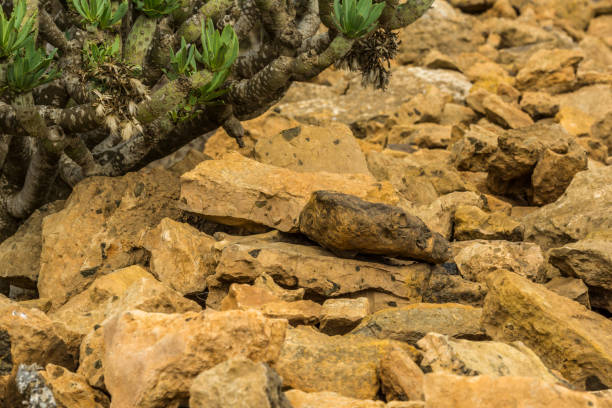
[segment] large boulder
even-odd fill
[[[74,295],[82,291],[98,277],[117,269],[146,261],[147,255],[141,244],[142,232],[157,226],[162,219],[167,217],[177,219],[181,213],[176,204],[179,194],[178,176],[164,170],[144,170],[119,177],[90,177],[77,185],[61,210],[44,218],[42,231],[43,241],[38,287],[39,295],[50,299],[55,309]]]
[[[382,359],[388,351],[397,346],[416,358],[417,352],[413,347],[391,340],[382,340],[350,335],[340,336],[327,336],[310,327],[303,326],[289,330],[279,358],[273,366],[283,379],[284,385],[309,392],[322,391],[333,391],[350,398],[369,399],[374,399],[380,388],[380,382],[378,374],[378,368]]]
[[[189,400],[189,391],[194,379],[202,372],[232,357],[246,357],[255,362],[274,362],[278,357],[284,340],[287,320],[267,319],[257,311],[239,311],[173,314],[150,313],[139,311],[129,311],[117,315],[104,323],[104,335],[105,351],[103,360],[104,372],[104,381],[112,399],[112,407],[131,408],[140,408],[177,406]]]
[[[558,370],[570,382],[581,389],[608,387],[612,384],[612,322],[604,317],[587,309],[583,305],[561,296],[512,272],[502,271],[489,276],[488,284],[489,290],[483,309],[482,321],[488,335],[496,340],[506,342],[521,341],[538,354],[548,367]]]
[[[185,298],[179,293],[169,288],[158,281],[148,272],[140,266],[131,266],[97,278],[87,289],[71,298],[68,302],[49,314],[52,319],[65,324],[70,329],[83,336],[90,332],[94,327],[115,314],[128,310],[140,310],[149,312],[170,313],[196,312],[201,310],[200,306],[195,302]]]
[[[229,153],[219,160],[210,160],[202,162],[193,170],[181,176],[181,199],[186,210],[203,215],[212,220],[223,224],[238,225],[259,224],[286,232],[297,232],[299,214],[314,191],[321,190],[331,190],[353,195],[376,202],[381,202],[394,205],[400,200],[390,184],[376,181],[370,174],[339,174],[323,172],[299,172],[258,162],[247,158],[237,153]]]

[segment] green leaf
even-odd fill
[[[385,6],[384,2],[373,4],[371,0],[359,0],[359,3],[354,0],[343,0],[341,4],[339,0],[334,0],[334,10],[332,16],[332,20],[337,29],[345,36],[349,38],[358,38],[370,32],[376,27],[376,23],[383,11]]]

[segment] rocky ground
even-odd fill
[[[150,168],[118,178],[90,178],[79,184],[67,201],[49,204],[35,213],[0,249],[0,322],[0,406],[115,408],[191,407],[280,408],[399,408],[612,407],[612,1],[606,0],[438,0],[426,16],[400,34],[402,45],[387,92],[361,88],[359,76],[330,69],[314,83],[297,83],[271,112],[247,123],[246,147],[239,150],[221,130],[210,138],[203,150],[187,150]]]

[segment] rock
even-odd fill
[[[423,401],[392,401],[388,403],[387,402],[386,408],[425,408],[425,402]]]
[[[585,151],[579,145],[575,144],[570,141],[568,151],[563,151],[559,152],[549,148],[543,151],[540,156],[537,164],[532,174],[531,180],[533,187],[533,192],[532,203],[538,205],[543,205],[554,201],[559,198],[571,181],[574,175],[579,172],[586,169]]]
[[[546,288],[562,296],[566,297],[579,303],[590,309],[589,293],[587,287],[582,280],[564,277],[555,277],[545,284]]]
[[[454,217],[454,239],[459,241],[477,239],[519,241],[523,241],[524,226],[517,220],[510,216],[499,213],[487,213],[474,206],[460,206],[455,210]]]
[[[608,150],[607,146],[602,143],[599,139],[588,137],[582,137],[577,140],[578,144],[586,151],[590,159],[598,161],[602,163],[606,163],[608,158]]]
[[[286,168],[296,172],[314,172],[323,171],[333,173],[339,173],[354,174],[358,173],[369,174],[365,158],[350,128],[342,123],[331,123],[325,126],[313,126],[303,125],[283,130],[279,133],[265,137],[260,138],[255,146],[255,159],[263,163]]]
[[[482,12],[492,7],[495,1],[493,0],[449,0],[450,4],[454,6],[467,13],[475,13]]]
[[[367,297],[361,297],[356,299],[341,298],[337,299],[327,299],[323,304],[321,310],[320,331],[326,334],[331,335],[344,334],[350,331],[362,321],[370,312],[370,305]]]
[[[23,301],[19,301],[18,304],[26,308],[38,309],[45,313],[49,312],[49,311],[51,307],[51,302],[49,299],[45,298],[40,298],[36,299],[32,299]]]
[[[579,278],[589,287],[589,292],[591,300],[594,306],[612,311],[612,241],[601,239],[588,238],[574,243],[568,244],[559,248],[554,248],[549,251],[549,262],[554,266],[559,269],[564,276]]]
[[[410,346],[388,340],[381,340],[349,335],[341,336],[327,336],[310,327],[304,326],[289,330],[279,358],[273,366],[282,378],[285,386],[310,392],[325,391],[333,391],[347,397],[362,399],[372,399],[376,397],[380,387],[378,375],[378,367],[382,358],[393,347],[399,347],[411,355],[416,356],[416,350]]]
[[[520,104],[521,109],[529,114],[534,119],[539,119],[547,117],[554,117],[559,111],[559,103],[551,96],[545,92],[524,92]]]
[[[286,129],[298,126],[300,123],[296,121],[271,110],[255,118],[241,122],[245,130],[243,138],[245,148],[239,148],[235,139],[229,136],[224,129],[220,128],[206,140],[205,146],[203,152],[206,155],[214,159],[219,159],[228,153],[236,151],[249,157],[252,157],[255,145],[259,139],[272,136]]]
[[[282,380],[268,365],[262,362],[256,363],[244,357],[237,357],[228,360],[200,373],[194,380],[190,388],[189,407],[194,408],[224,408],[228,407],[239,408],[292,408],[291,404],[285,395],[281,390]]]
[[[300,232],[332,251],[340,253],[363,253],[415,259],[433,263],[442,263],[450,256],[448,242],[439,234],[431,231],[419,218],[408,214],[398,207],[365,201],[354,196],[327,191],[315,191],[300,215]]]
[[[408,401],[409,400],[423,400],[423,381],[424,375],[422,371],[409,355],[400,349],[394,348],[387,353],[381,362],[380,374],[383,392],[387,401],[396,400]]]
[[[430,122],[435,123],[439,121],[446,103],[452,100],[452,96],[447,93],[442,92],[438,87],[432,85],[427,87],[426,92],[418,94],[416,96],[400,106],[395,114],[400,124],[416,124]]]
[[[420,364],[426,372],[442,373],[471,376],[485,375],[494,377],[505,376],[533,377],[543,381],[554,383],[560,383],[565,380],[552,374],[550,370],[544,365],[538,356],[521,342],[514,342],[510,344],[491,341],[475,341],[451,339],[447,336],[435,333],[429,333],[416,343],[423,352],[423,359]]]
[[[93,388],[79,375],[71,372],[65,368],[54,364],[47,364],[45,370],[38,371],[36,364],[29,366],[21,364],[17,377],[17,385],[25,401],[32,407],[46,407],[69,408],[75,407],[84,408],[107,408],[111,405],[109,398],[102,392]],[[45,401],[49,405],[44,405]]]
[[[423,66],[432,69],[442,69],[460,71],[452,57],[447,56],[436,49],[432,49],[423,59]]]
[[[600,140],[605,144],[608,149],[608,154],[612,155],[612,111],[606,115],[600,120],[592,125],[591,132],[593,137]]]
[[[554,45],[559,41],[554,34],[535,24],[528,24],[524,21],[507,18],[491,18],[484,22],[485,29],[488,33],[489,37],[498,37],[497,49],[518,49],[522,51],[534,45],[544,44],[550,47]]]
[[[588,34],[599,37],[605,42],[608,47],[612,47],[612,29],[609,27],[612,26],[612,17],[609,15],[602,15],[591,20],[588,29]]]
[[[355,294],[349,295],[352,298],[356,298],[363,297],[367,298],[370,307],[369,314],[391,307],[400,307],[409,305],[414,303],[414,301],[376,290],[369,289]]]
[[[388,183],[378,183],[370,176],[362,174],[302,173],[260,163],[236,153],[229,153],[220,160],[211,160],[202,162],[192,171],[181,176],[181,200],[188,211],[202,214],[216,222],[231,225],[260,224],[286,232],[296,232],[298,228],[298,220],[299,214],[313,191],[330,189],[357,196],[376,202],[382,202],[394,205],[398,203],[399,198]]]
[[[78,351],[78,344],[73,343],[71,334],[62,323],[55,323],[39,310],[24,308],[0,295],[0,406],[12,407],[20,404],[14,379],[21,364],[37,364],[43,366],[49,363],[60,365],[69,369],[75,368]]]
[[[105,353],[103,362],[105,383],[112,398],[112,407],[160,407],[177,406],[189,398],[189,390],[195,377],[202,372],[230,358],[242,356],[257,362],[271,362],[277,360],[285,335],[287,321],[265,318],[257,311],[239,311],[172,314],[149,313],[140,311],[130,311],[115,316],[104,324]]]
[[[184,295],[202,292],[206,289],[206,280],[207,276],[214,274],[216,263],[214,257],[213,246],[215,242],[214,238],[197,230],[188,224],[177,222],[169,218],[164,218],[155,228],[147,232],[143,240],[143,246],[152,254],[149,263],[151,271],[155,277],[172,289]]]
[[[432,303],[457,303],[469,305],[476,307],[481,307],[483,303],[487,290],[486,285],[481,283],[469,281],[461,277],[455,263],[447,263],[442,266],[437,266],[432,272],[427,289],[423,295],[423,302]]]
[[[469,107],[454,103],[447,103],[444,107],[439,123],[442,125],[452,125],[463,124],[467,125],[477,120],[477,114]]]
[[[384,402],[379,401],[356,399],[343,396],[335,392],[325,391],[307,393],[296,389],[285,392],[287,397],[291,403],[293,408],[385,408],[386,406]]]
[[[432,123],[420,123],[415,125],[405,126],[398,126],[390,130],[391,134],[387,140],[388,144],[405,144],[421,148],[432,149],[443,149],[448,146],[451,138],[451,126],[447,125],[440,125]],[[403,138],[399,140],[392,135],[397,132]],[[400,132],[397,128],[401,128]]]
[[[455,255],[454,260],[461,275],[466,279],[479,282],[485,282],[488,274],[501,269],[510,271],[536,282],[543,282],[545,278],[545,258],[539,246],[535,244],[523,242],[493,241],[484,242],[476,241],[465,246]]]
[[[155,169],[129,173],[121,177],[91,177],[76,185],[62,210],[44,218],[42,231],[43,241],[38,289],[40,296],[51,299],[54,310],[73,296],[82,291],[98,277],[116,269],[144,262],[147,254],[142,248],[140,242],[142,231],[156,227],[163,218],[179,218],[180,212],[176,206],[176,200],[179,196],[178,177],[168,171]]]
[[[102,361],[105,353],[104,336],[104,329],[102,325],[97,325],[84,337],[81,343],[79,355],[79,361],[77,373],[85,378],[89,385],[98,389],[107,391],[104,381],[104,369]]]
[[[35,289],[40,269],[40,256],[42,248],[42,222],[44,217],[54,213],[62,209],[65,201],[57,201],[46,205],[36,210],[19,228],[13,235],[0,243],[0,264],[2,267],[0,270],[0,282],[6,285],[13,285],[29,289]]]
[[[255,280],[253,286],[266,289],[272,293],[275,296],[281,300],[289,302],[293,301],[302,300],[306,289],[302,288],[291,290],[285,289],[275,283],[273,279],[265,273],[260,274]]]
[[[526,240],[534,242],[545,248],[558,247],[585,238],[591,232],[598,229],[612,229],[612,167],[602,167],[578,173],[574,178],[564,194],[557,201],[527,215],[522,220],[526,227],[525,234]]]
[[[424,58],[432,49],[436,49],[442,53],[451,56],[464,52],[470,52],[479,45],[484,44],[485,38],[479,30],[475,30],[474,26],[478,24],[476,18],[463,13],[445,1],[437,1],[431,9],[415,22],[400,31],[401,44],[397,58],[400,64],[414,63]],[[453,32],[453,36],[447,36],[449,32]]]
[[[318,323],[321,313],[321,305],[309,300],[299,300],[291,302],[282,301],[267,290],[249,285],[231,284],[228,295],[221,303],[221,310],[242,310],[253,309],[258,310],[263,313],[265,317],[287,319],[291,325],[305,324],[314,324]]]
[[[489,162],[489,170],[487,185],[493,193],[509,196],[535,204],[540,205],[555,201],[565,190],[576,173],[587,168],[586,152],[576,142],[574,138],[570,136],[561,128],[557,125],[549,125],[537,124],[523,129],[506,131],[498,137],[498,143],[499,149]]]
[[[517,88],[521,90],[540,91],[544,91],[553,94],[573,91],[576,87],[576,76],[575,72],[579,63],[583,60],[584,56],[580,50],[576,50],[555,49],[553,50],[540,50],[533,54],[517,74],[516,78],[517,82]]]
[[[549,251],[549,262],[563,273],[564,276],[579,278],[589,286],[594,286],[609,290],[612,290],[612,241],[600,239],[590,239],[588,238],[574,243],[568,244],[559,248],[554,248]]]
[[[440,197],[427,206],[422,206],[414,207],[409,211],[423,220],[431,230],[440,234],[445,238],[451,240],[454,226],[453,223],[454,214],[457,208],[462,205],[468,205],[480,208],[486,208],[485,196],[477,194],[473,192],[455,192]]]
[[[369,289],[380,290],[414,302],[420,301],[432,268],[426,264],[400,262],[395,265],[371,262],[362,260],[338,258],[329,252],[317,247],[277,242],[265,242],[242,243],[228,245],[222,252],[214,278],[220,285],[235,282],[250,283],[264,273],[268,274],[280,285],[291,288],[305,288],[307,292],[321,296],[334,297],[357,293]]]
[[[312,83],[294,82],[281,101],[275,106],[274,111],[288,118],[299,120],[300,122],[320,125],[335,121],[350,125],[353,130],[368,122],[376,121],[387,117],[401,105],[417,95],[425,92],[431,85],[435,86],[445,93],[450,94],[455,102],[462,102],[472,85],[463,74],[455,71],[441,70],[410,66],[393,66],[391,70],[391,76],[389,86],[385,91],[369,87],[365,88],[361,86],[361,75],[354,73],[348,74],[347,81],[341,81],[333,87]],[[298,125],[289,125],[274,132],[289,128]]]
[[[609,113],[612,102],[612,84],[595,84],[597,85],[585,86],[573,92],[556,95],[554,99],[559,103],[560,107],[569,106],[576,108],[594,117],[599,120]]]
[[[555,121],[561,125],[569,134],[578,137],[585,137],[590,135],[590,130],[595,121],[594,117],[572,106],[563,106],[559,111],[555,117]]]
[[[530,116],[516,107],[506,102],[499,96],[492,94],[483,99],[483,107],[487,118],[491,121],[505,128],[515,129],[529,126],[533,124],[533,121]]]
[[[502,271],[489,276],[488,284],[489,290],[483,309],[482,321],[488,335],[496,340],[505,342],[522,341],[538,355],[548,367],[556,369],[576,387],[583,389],[591,384],[612,384],[612,322],[600,315],[590,311],[583,306],[564,297],[558,295],[511,272]]]
[[[200,311],[201,307],[196,303],[183,297],[177,292],[158,282],[153,276],[140,266],[131,266],[97,278],[87,289],[72,298],[58,309],[48,314],[52,319],[60,322],[64,322],[69,329],[84,336],[96,325],[102,323],[106,318],[127,310],[140,310],[149,312],[168,313],[180,313],[192,311]]]
[[[511,376],[495,377],[485,375],[473,377],[469,377],[443,373],[433,373],[425,375],[424,386],[427,407],[444,408],[502,408],[506,407],[537,408],[546,408],[560,406],[571,408],[587,407],[600,408],[610,407],[609,402],[590,393],[575,391],[559,385],[540,380],[536,378]]]
[[[468,131],[457,141],[451,145],[452,156],[452,160],[457,169],[463,171],[488,171],[488,162],[490,158],[497,150],[497,134],[477,125],[471,125]]]
[[[412,154],[387,149],[381,152],[370,152],[367,156],[368,166],[373,175],[379,180],[388,180],[403,197],[416,204],[422,205],[429,204],[436,200],[438,196],[458,191],[465,191],[470,189],[461,176],[448,162],[449,152],[437,149],[433,150],[424,149],[419,151],[436,152],[433,160],[416,157],[416,153]]]
[[[580,49],[584,52],[585,58],[580,64],[578,68],[577,75],[578,80],[581,84],[590,85],[612,83],[612,73],[609,69],[609,65],[612,64],[612,55],[609,51],[609,47],[603,38],[589,35],[585,35],[581,40],[579,44]]]
[[[279,298],[266,289],[244,284],[232,284],[229,289],[229,293],[223,300],[221,304],[221,310],[246,310],[250,308],[259,308],[267,303],[278,302]]]
[[[435,332],[458,338],[471,338],[475,339],[482,338],[484,332],[480,325],[481,309],[465,305],[453,304],[430,304],[420,303],[398,308],[393,308],[382,310],[367,317],[351,333],[357,335],[382,339],[391,339],[414,344],[429,332]]]

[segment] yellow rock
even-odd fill
[[[509,342],[519,340],[536,352],[548,367],[556,369],[576,386],[582,389],[589,384],[602,383],[609,386],[612,384],[612,322],[599,314],[590,311],[580,304],[546,289],[545,287],[531,282],[511,272],[501,271],[489,275],[488,284],[489,290],[483,309],[482,321],[488,335],[499,341]]]

